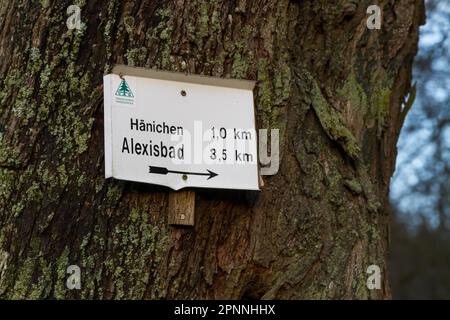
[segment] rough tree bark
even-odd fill
[[[282,298],[385,298],[390,296],[386,260],[389,238],[389,182],[394,168],[397,139],[403,118],[402,105],[410,89],[412,63],[417,49],[418,29],[424,17],[422,0],[378,0],[383,12],[382,30],[368,30],[366,9],[373,1],[277,0],[169,0],[59,1],[1,0],[0,9],[0,298]],[[179,229],[167,226],[167,190],[153,186],[104,179],[102,76],[116,63],[218,76],[258,80],[255,98],[259,128],[279,128],[281,133],[281,164],[279,174],[265,178],[265,187],[260,194],[238,191],[197,191],[195,228]],[[82,290],[66,290],[66,267],[72,264],[80,265],[82,273]],[[68,30],[66,8],[73,3],[82,8],[83,30]],[[368,291],[366,269],[371,263],[380,266],[382,273],[382,289]]]

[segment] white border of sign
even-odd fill
[[[179,82],[219,87],[239,89],[253,91],[256,81],[246,80],[221,78],[199,75],[195,75],[183,73],[162,71],[151,69],[133,67],[122,65],[117,65],[113,67],[111,74],[127,77],[127,76]],[[104,76],[104,119],[105,167],[105,177],[108,178],[114,177],[113,168],[114,168],[112,150],[113,141],[112,122],[112,93],[111,81],[109,81],[109,75]],[[259,175],[259,161],[257,158],[256,162],[258,175]],[[258,178],[258,191],[260,187]],[[253,127],[257,128],[255,122]],[[256,115],[253,116],[255,121]]]

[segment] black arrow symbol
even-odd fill
[[[207,173],[189,172],[170,170],[164,167],[150,166],[149,167],[149,173],[167,175],[168,173],[183,174],[190,175],[209,176],[207,180],[217,176],[218,174],[214,172],[207,169]]]

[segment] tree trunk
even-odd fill
[[[95,1],[73,0],[81,8],[82,30],[69,30],[66,25],[68,1],[47,1],[13,0],[0,3],[0,298],[196,299],[261,298],[265,299],[326,298],[390,298],[386,260],[389,238],[389,182],[395,165],[396,143],[403,118],[402,105],[410,89],[412,63],[417,49],[418,28],[424,17],[422,0],[379,0],[383,15],[381,30],[369,30],[366,25],[368,7],[373,1],[277,0],[252,0]],[[104,179],[102,78],[115,63],[217,76],[258,80],[255,96],[258,128],[280,128],[280,172],[267,178],[262,192],[196,190],[195,228],[174,228],[167,225],[168,190],[150,185]],[[381,289],[369,290],[366,285],[368,265],[377,264],[382,272]],[[81,290],[66,289],[67,268],[70,264],[81,267]]]

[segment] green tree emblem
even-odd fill
[[[126,81],[123,78],[115,94],[117,96],[121,96],[126,97],[133,98],[134,96]]]

